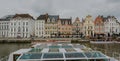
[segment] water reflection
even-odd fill
[[[106,52],[113,52],[111,53],[116,52],[120,54],[120,44],[110,43],[112,44],[91,44],[91,48],[95,48],[96,46],[96,48],[106,50]]]
[[[18,44],[14,43],[7,43],[3,44],[0,44],[0,57],[3,57],[8,55],[12,52],[22,48],[26,48],[30,47],[30,44],[29,43],[25,44],[27,43],[16,43]]]

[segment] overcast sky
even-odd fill
[[[54,15],[52,14],[60,15],[60,17],[67,17],[67,18],[71,17],[76,18],[74,17],[79,17],[80,19],[85,18],[86,14],[87,16],[88,14],[93,16],[93,18],[94,18],[99,15],[103,15],[105,16],[109,15],[113,15],[118,18],[119,21],[120,19],[120,0],[0,0],[0,17],[4,17],[2,16],[18,13],[28,13],[35,17],[40,16],[38,15],[48,13]]]

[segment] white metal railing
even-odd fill
[[[7,56],[0,58],[0,61],[8,61],[8,57],[10,56]]]

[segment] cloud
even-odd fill
[[[106,0],[107,3],[120,3],[120,0]]]
[[[4,16],[5,15],[13,14],[18,13],[30,13],[32,15],[36,17],[40,15],[41,14],[47,13],[51,14],[55,14],[58,15],[58,14],[62,17],[71,17],[75,18],[76,17],[80,17],[80,19],[84,18],[85,16],[89,14],[93,16],[94,19],[97,15],[102,15],[106,16],[109,15],[113,15],[117,17],[119,20],[120,18],[120,6],[119,8],[120,4],[120,0],[1,0],[0,3],[0,17]]]

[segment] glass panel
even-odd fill
[[[78,58],[83,57],[81,58],[85,57],[83,54],[83,53],[65,53],[65,57],[68,58]]]
[[[64,49],[68,52],[75,52],[76,50],[72,48],[66,48]]]
[[[84,59],[80,59],[78,60],[65,60],[68,61],[88,61]]]
[[[51,48],[50,47],[49,52],[59,52],[59,49],[57,48]]]
[[[23,54],[20,58],[21,59],[40,59],[42,54],[40,53],[25,53],[27,54]]]
[[[45,53],[43,57],[44,58],[63,58],[63,54],[61,53]]]
[[[72,46],[62,46],[62,48],[72,48]]]
[[[105,57],[105,58],[107,57],[103,54],[99,52],[85,52],[84,54],[89,58],[96,58]]]
[[[28,52],[41,52],[42,49],[38,48],[33,48]]]
[[[49,48],[60,48],[60,46],[49,46]]]

